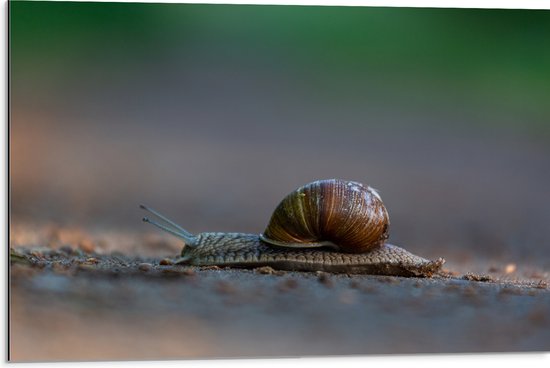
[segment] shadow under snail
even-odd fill
[[[285,197],[274,211],[267,227],[262,234],[204,232],[193,235],[169,219],[144,205],[139,206],[164,222],[156,222],[146,217],[142,219],[182,239],[185,244],[177,263],[201,266],[215,265],[225,267],[250,268],[269,266],[277,270],[300,271],[321,271],[337,273],[430,277],[439,272],[445,261],[441,258],[431,261],[415,255],[397,246],[386,243],[389,235],[389,216],[378,193],[372,188],[357,182],[333,179],[315,181],[302,186]]]

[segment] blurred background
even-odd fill
[[[480,259],[530,262],[542,267],[550,267],[550,46],[550,15],[549,11],[332,7],[40,2],[11,1],[10,6],[11,87],[10,94],[10,149],[11,227],[39,228],[50,223],[98,233],[117,229],[139,234],[156,232],[142,223],[138,203],[145,203],[168,215],[192,232],[213,231],[262,232],[279,200],[293,189],[314,179],[339,178],[359,181],[379,189],[391,218],[390,240],[426,257],[444,256],[451,263]]]

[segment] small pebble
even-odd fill
[[[505,272],[506,274],[510,274],[516,271],[516,265],[512,263],[508,264],[507,264],[505,268]]]
[[[285,275],[285,271],[280,270],[276,270],[269,266],[262,266],[264,267],[255,268],[254,271],[261,274],[266,274],[280,276]]]
[[[99,263],[99,260],[97,258],[91,257],[89,258],[87,258],[86,261],[88,263],[95,264]]]
[[[39,251],[35,250],[34,250],[30,252],[30,256],[31,255],[38,258],[43,258],[43,253]]]
[[[298,282],[294,279],[287,279],[279,284],[277,288],[279,291],[283,291],[283,292],[298,288]]]
[[[228,282],[224,281],[219,281],[216,286],[215,288],[218,293],[225,294],[234,294],[236,291],[234,287]]]
[[[142,263],[138,265],[138,269],[141,271],[146,272],[150,271],[152,269],[152,265],[148,263]]]
[[[183,269],[181,272],[182,274],[187,276],[191,276],[195,275],[195,271],[192,269]]]
[[[254,271],[261,274],[273,274],[275,271],[272,267],[268,266],[265,266],[257,268]]]
[[[494,280],[491,276],[487,275],[481,275],[470,273],[468,273],[462,277],[462,279],[470,281],[489,282],[495,281]]]
[[[174,263],[171,259],[167,258],[162,259],[159,263],[161,265],[173,265]]]
[[[318,281],[327,287],[331,287],[333,283],[332,282],[332,281],[327,273],[322,271],[317,271],[316,274],[318,278]]]

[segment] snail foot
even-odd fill
[[[442,267],[446,262],[444,258],[439,258],[434,261],[430,261],[425,264],[421,265],[415,269],[410,271],[418,277],[426,277],[430,278],[437,274],[440,275],[442,271]]]

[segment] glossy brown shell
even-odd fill
[[[343,252],[354,253],[360,253],[367,252],[382,245],[388,237],[389,223],[388,213],[378,193],[373,189],[360,183],[338,179],[330,179],[316,181],[302,186],[284,198],[275,210],[265,231],[260,237],[263,241],[273,245],[297,248],[332,246]]]

